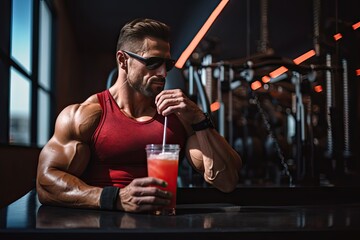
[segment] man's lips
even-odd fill
[[[152,84],[164,86],[165,84],[165,80],[161,79],[159,80],[155,80],[151,81]]]

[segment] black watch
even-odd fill
[[[195,131],[199,131],[209,128],[214,128],[214,126],[209,113],[204,113],[205,117],[205,119],[198,123],[194,124],[191,125],[193,130]]]

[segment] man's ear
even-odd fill
[[[120,67],[121,68],[125,70],[126,70],[127,66],[127,59],[124,53],[125,52],[119,51],[118,51],[116,55],[116,58],[118,63]]]

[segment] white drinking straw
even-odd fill
[[[167,116],[165,116],[164,124],[163,137],[163,142],[162,144],[163,148],[163,152],[164,150],[164,149],[166,141],[166,136],[167,122]]]

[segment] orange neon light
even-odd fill
[[[219,4],[214,10],[202,27],[188,46],[181,55],[174,66],[180,69],[184,66],[184,65],[186,61],[204,36],[214,22],[217,17],[229,1],[230,0],[222,0]]]
[[[321,85],[318,85],[314,87],[315,92],[319,93],[323,91],[323,89]]]
[[[299,64],[305,61],[313,56],[315,56],[316,53],[315,50],[311,50],[294,59],[293,62],[298,65]],[[275,78],[288,71],[288,70],[286,67],[282,66],[273,71],[269,74],[271,78]],[[270,81],[270,78],[267,76],[263,76],[262,79],[263,82],[266,83]]]
[[[356,69],[356,76],[360,76],[360,69]]]
[[[254,91],[260,88],[262,85],[260,81],[253,81],[255,82],[251,83],[251,89]]]
[[[360,26],[360,21],[352,25],[353,30],[355,30],[359,28]]]
[[[219,109],[220,109],[221,104],[220,103],[216,101],[217,102],[212,103],[210,106],[210,107],[211,112],[214,112],[218,110]]]
[[[273,71],[269,74],[271,78],[275,78],[279,76],[289,70],[285,67],[283,66],[282,66],[278,68]]]
[[[311,50],[307,52],[293,60],[296,65],[297,63],[297,65],[305,61],[310,58],[316,54],[315,50]]]
[[[262,78],[262,82],[265,83],[266,83],[270,82],[271,78],[268,76],[263,76]]]
[[[342,34],[340,33],[338,33],[333,36],[335,40],[336,41],[340,40],[342,38]]]

